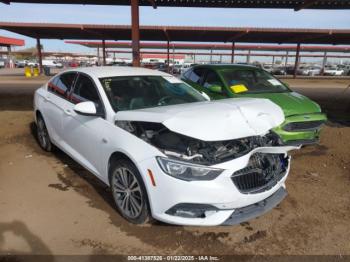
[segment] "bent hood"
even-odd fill
[[[284,115],[282,109],[267,99],[241,98],[234,98],[232,99],[226,99],[208,102],[201,102],[151,108],[117,112],[114,120],[152,122],[161,123],[169,129],[174,132],[205,141],[221,141],[266,134],[271,129],[281,124],[284,120]]]
[[[286,92],[284,93],[275,93],[253,94],[249,94],[249,97],[260,98],[264,98],[269,99],[281,107],[284,112],[285,116],[299,115],[316,113],[320,113],[321,109],[318,104],[314,102],[305,96],[295,92]]]

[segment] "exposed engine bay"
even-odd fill
[[[225,141],[219,141],[209,142],[200,140],[173,132],[160,123],[132,121],[116,121],[116,125],[140,138],[146,142],[158,148],[167,156],[199,164],[210,165],[217,164],[237,158],[246,154],[257,147],[270,146],[277,146],[282,145],[282,142],[276,134],[270,132],[264,136],[257,136]]]

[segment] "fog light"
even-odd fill
[[[174,206],[165,212],[166,214],[176,216],[187,218],[205,218],[209,216],[218,211],[218,210],[219,209],[214,206],[206,204],[196,204],[186,203],[182,203]]]

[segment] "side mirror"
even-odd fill
[[[96,116],[97,114],[96,108],[94,103],[90,101],[85,101],[87,102],[82,102],[75,105],[74,107],[74,111],[78,114],[88,116]]]
[[[208,88],[211,92],[216,93],[222,93],[222,87],[218,85],[210,85],[212,86],[208,86],[210,87]]]

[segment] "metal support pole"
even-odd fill
[[[99,67],[100,64],[100,48],[98,45],[97,50],[97,63]]]
[[[193,57],[193,63],[196,63],[196,54],[194,52]]]
[[[173,44],[173,57],[172,62],[173,60],[172,72],[170,73],[174,74],[175,60],[175,47]]]
[[[273,54],[272,59],[272,66],[274,66],[275,62],[275,56]]]
[[[247,58],[246,59],[246,63],[249,64],[250,62],[250,60],[251,50],[248,50]]]
[[[167,44],[167,72],[170,73],[170,42],[168,39]]]
[[[323,60],[322,67],[321,75],[324,75],[324,72],[327,61],[327,52],[324,52]]]
[[[131,17],[132,37],[132,60],[133,66],[138,67],[140,66],[140,41],[139,22],[139,4],[138,0],[131,0]]]
[[[289,53],[290,52],[286,51],[285,63],[285,67],[289,66],[288,65],[288,61]]]
[[[210,54],[210,63],[212,63],[212,61],[213,49],[211,47]]]
[[[233,64],[234,63],[235,49],[235,42],[232,42],[231,55],[231,63]]]
[[[297,74],[298,67],[299,67],[300,51],[300,43],[298,43],[297,46],[296,54],[295,59],[294,71],[293,78],[296,78]]]
[[[42,52],[41,47],[40,38],[35,39],[37,40],[37,51],[38,55],[39,69],[40,74],[42,74],[43,70],[42,57]]]
[[[103,55],[102,53],[103,57],[103,66],[106,66],[106,51],[105,40],[102,40],[102,49]]]
[[[11,48],[11,47],[9,44],[7,47],[7,63],[6,67],[11,67],[11,62],[12,58],[11,51],[12,53]]]

